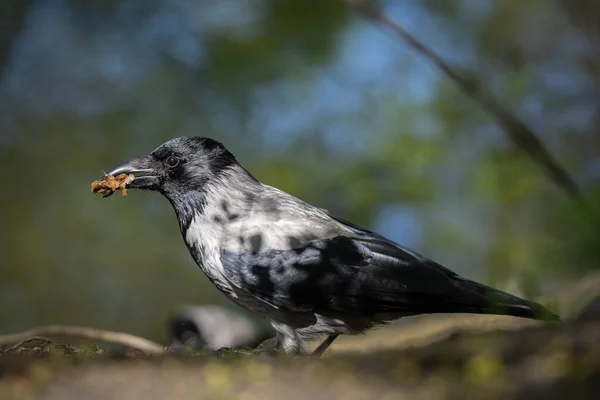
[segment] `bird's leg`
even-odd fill
[[[279,351],[282,351],[288,354],[297,355],[302,354],[302,343],[295,331],[292,331],[292,335],[290,335],[278,332],[277,335],[277,347]]]
[[[338,336],[338,334],[329,334],[325,340],[312,352],[311,356],[318,357],[320,357],[328,348]]]

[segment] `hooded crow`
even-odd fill
[[[405,316],[432,313],[470,313],[508,315],[534,319],[559,320],[557,316],[535,302],[525,300],[462,277],[441,265],[378,234],[330,215],[327,211],[310,205],[285,192],[260,182],[246,170],[220,142],[206,137],[181,137],[166,142],[146,156],[132,160],[110,171],[111,175],[134,173],[135,179],[128,188],[158,191],[168,199],[174,208],[182,235],[192,257],[214,285],[236,304],[267,319],[277,333],[276,350],[300,354],[306,341],[324,334],[328,337],[314,353],[319,355],[341,334],[356,334]]]

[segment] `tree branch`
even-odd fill
[[[86,339],[121,345],[148,353],[153,354],[161,354],[165,352],[164,346],[144,338],[127,333],[104,330],[89,327],[60,325],[49,325],[34,328],[18,333],[0,336],[0,345],[14,345],[10,348],[15,348],[32,340],[37,339],[45,340],[44,336],[66,336],[77,337]]]
[[[416,51],[430,61],[459,86],[464,93],[475,100],[495,118],[515,144],[529,155],[542,169],[558,187],[571,197],[583,203],[584,201],[581,191],[577,184],[564,168],[556,161],[538,137],[527,125],[506,109],[486,91],[476,79],[462,75],[450,66],[439,56],[411,35],[399,25],[392,21],[379,11],[372,0],[344,0],[357,10],[361,15],[378,23],[382,26],[391,30]]]

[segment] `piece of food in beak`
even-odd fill
[[[107,197],[113,194],[117,190],[121,190],[123,196],[127,196],[126,190],[126,186],[130,184],[135,178],[134,173],[127,174],[123,173],[117,176],[109,175],[105,174],[104,179],[94,181],[91,185],[91,189],[92,193],[99,193],[103,195],[103,197]]]

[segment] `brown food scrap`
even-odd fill
[[[103,197],[107,197],[113,194],[117,190],[121,190],[122,196],[126,196],[126,186],[130,184],[135,178],[134,174],[122,174],[116,176],[104,174],[105,175],[103,179],[92,182],[91,189],[92,193],[99,193],[103,195]]]

